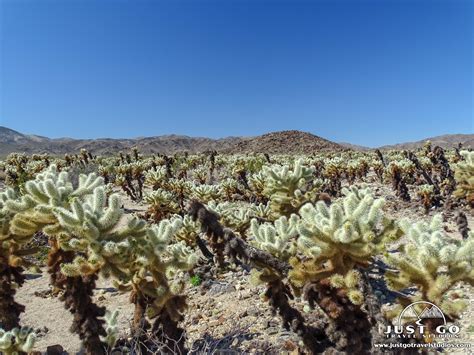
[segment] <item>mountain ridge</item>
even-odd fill
[[[196,153],[211,150],[215,150],[222,153],[250,153],[254,152],[276,154],[296,154],[300,153],[309,154],[313,152],[349,149],[356,150],[370,150],[374,149],[348,143],[337,143],[307,132],[292,130],[272,132],[257,136],[241,137],[231,136],[217,139],[211,138],[172,134],[157,136],[129,138],[111,138],[79,139],[67,137],[59,138],[52,138],[31,134],[24,134],[0,125],[0,155],[6,155],[13,152],[22,152],[30,154],[37,153],[47,153],[55,155],[61,155],[67,153],[76,153],[81,149],[86,149],[95,154],[110,154],[136,146],[145,154],[153,154],[157,153],[170,154],[186,151]],[[433,145],[439,145],[444,148],[457,146],[460,141],[467,148],[474,148],[474,134],[452,134],[428,138],[418,141],[383,146],[378,149],[415,149],[423,145],[426,140],[431,140]]]

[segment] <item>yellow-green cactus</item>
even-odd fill
[[[109,348],[109,349],[114,347],[119,337],[118,318],[118,311],[111,312],[107,311],[104,317],[106,324],[105,331],[106,329],[106,336],[101,337],[102,342],[104,342]]]
[[[301,189],[312,179],[313,173],[313,169],[303,165],[303,161],[301,159],[294,162],[293,171],[287,165],[281,166],[276,165],[272,166],[266,166],[262,169],[265,175],[265,187],[263,192],[270,200],[270,207],[275,214],[289,216],[297,210],[307,199]]]
[[[74,198],[81,198],[92,193],[96,187],[103,185],[103,178],[97,177],[94,173],[87,175],[80,175],[79,180],[78,187],[75,189],[69,179],[68,173],[64,171],[58,172],[56,165],[51,165],[48,169],[36,176],[35,180],[29,181],[25,184],[25,192],[19,201],[10,200],[5,202],[5,208],[15,214],[12,220],[10,229],[13,234],[20,236],[26,236],[31,235],[42,229],[47,235],[57,235],[61,233],[61,228],[54,213],[54,209],[60,207],[68,207]]]
[[[464,161],[461,161],[456,164],[454,169],[455,171],[455,179],[457,184],[457,188],[453,195],[459,198],[465,198],[468,203],[471,207],[474,207],[474,151],[461,151],[460,154],[464,157]]]
[[[383,250],[385,241],[399,237],[399,231],[394,222],[383,215],[382,208],[384,199],[374,199],[369,190],[353,188],[349,189],[343,189],[344,198],[334,203],[329,208],[324,202],[319,202],[315,205],[307,204],[300,209],[301,219],[297,227],[300,235],[297,242],[298,250],[305,258],[296,257],[291,259],[293,269],[290,273],[290,280],[297,287],[301,287],[310,282],[314,282],[339,275],[344,278],[356,267],[367,267],[372,260],[373,256]],[[350,298],[353,302],[360,297],[359,293],[354,298]],[[338,278],[332,283],[337,284]],[[346,285],[353,285],[349,281]]]
[[[253,237],[252,243],[260,249],[268,252],[282,260],[288,261],[290,257],[295,255],[296,251],[296,238],[298,234],[297,225],[299,221],[297,215],[293,215],[289,218],[282,216],[273,223],[269,223],[259,224],[257,220],[253,219],[251,222],[251,234]]]
[[[6,331],[0,328],[0,353],[7,355],[15,355],[21,352],[28,353],[32,351],[36,338],[35,334],[32,328],[24,327],[20,328],[15,328],[10,331]]]
[[[144,201],[148,206],[148,212],[150,216],[153,220],[157,222],[174,214],[179,212],[179,206],[176,200],[176,196],[172,193],[166,190],[160,188],[156,190],[149,193],[145,195]]]
[[[135,219],[131,219],[122,227],[118,226],[123,214],[118,195],[114,194],[110,196],[107,204],[105,192],[103,187],[97,187],[92,195],[88,196],[81,203],[78,198],[72,201],[70,209],[56,208],[54,212],[64,232],[59,241],[62,249],[74,251],[79,254],[71,264],[62,264],[61,269],[66,276],[92,275],[100,271],[107,277],[111,275],[120,278],[125,278],[128,273],[128,264],[132,261],[133,255],[131,248],[134,239],[143,237],[146,233],[145,222]]]
[[[419,292],[414,296],[400,300],[405,305],[416,300],[422,300],[432,302],[441,308],[445,314],[456,320],[465,307],[467,301],[459,297],[450,299],[451,292],[457,283],[464,282],[474,286],[474,233],[470,233],[468,238],[463,240],[457,240],[446,235],[443,229],[441,215],[436,215],[429,224],[425,222],[411,223],[407,220],[403,220],[400,224],[407,238],[407,242],[399,247],[399,253],[386,255],[386,263],[395,269],[386,273],[387,284],[391,289],[402,290],[409,287],[416,286]]]
[[[219,186],[217,185],[213,185],[204,184],[200,185],[193,185],[192,190],[191,196],[195,199],[196,199],[204,203],[207,203],[214,200],[219,200],[220,196],[221,196],[221,190]]]
[[[167,180],[167,176],[166,167],[164,166],[160,166],[153,170],[150,170],[145,173],[145,180],[144,182],[146,186],[150,186],[155,190],[159,188],[164,186],[164,184]]]

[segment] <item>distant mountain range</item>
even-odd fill
[[[216,139],[178,135],[168,135],[128,139],[112,139],[108,138],[88,139],[59,138],[53,139],[41,136],[23,134],[11,129],[0,126],[0,155],[4,156],[12,152],[24,152],[29,154],[38,153],[47,153],[55,155],[61,155],[67,153],[76,153],[83,148],[95,154],[110,154],[127,150],[136,145],[142,153],[147,154],[159,153],[168,154],[185,151],[192,153],[213,150],[224,153],[248,153],[255,152],[275,154],[289,154],[304,153],[308,154],[312,152],[349,149],[360,150],[368,150],[369,148],[343,143],[336,143],[306,132],[296,131],[283,131],[270,133],[254,137],[231,137]],[[431,140],[433,145],[439,145],[443,147],[455,147],[460,141],[466,147],[474,148],[474,134],[458,134],[433,137],[417,142],[413,142],[381,147],[381,149],[414,149],[421,146],[427,139]]]
[[[423,146],[426,141],[430,140],[433,147],[436,146],[440,146],[443,148],[450,148],[457,147],[459,143],[462,143],[462,146],[466,148],[474,148],[474,134],[448,134],[439,136],[427,138],[426,139],[414,142],[401,143],[393,145],[387,145],[380,148],[383,149],[402,149],[411,150]]]

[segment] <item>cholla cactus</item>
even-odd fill
[[[387,255],[386,262],[397,271],[388,271],[385,276],[390,289],[401,290],[413,286],[417,287],[419,292],[414,296],[399,300],[405,306],[415,301],[422,300],[432,302],[441,308],[444,313],[453,319],[457,319],[466,305],[466,301],[458,297],[449,297],[455,283],[464,282],[474,286],[474,233],[470,233],[468,238],[463,240],[456,240],[446,235],[442,227],[442,217],[438,215],[432,219],[431,223],[421,222],[412,224],[407,220],[403,220],[400,224],[408,239],[406,244],[400,246],[400,253]]]
[[[118,315],[118,311],[113,311],[115,312],[106,312],[105,317],[104,316],[106,323],[106,336],[102,337],[101,338],[102,342],[104,342],[109,348],[113,348],[115,345],[118,339],[119,335],[119,331],[117,321]]]
[[[367,161],[366,160],[362,158],[357,158],[359,159],[354,159],[350,161],[347,167],[347,172],[346,174],[348,179],[350,183],[354,182],[356,178],[362,179],[366,176],[369,170],[369,166]]]
[[[465,160],[458,162],[455,166],[455,178],[457,185],[456,191],[454,193],[455,196],[459,198],[465,198],[469,205],[474,208],[474,151],[461,151],[460,153]]]
[[[132,163],[122,164],[116,167],[116,173],[115,184],[121,187],[132,200],[135,201],[141,200],[143,196],[143,185],[145,178],[143,173],[145,170],[145,164],[141,161],[136,161]],[[133,182],[136,181],[136,184]]]
[[[341,188],[341,182],[344,169],[346,162],[341,156],[323,160],[324,166],[323,176],[328,182],[325,188],[325,191],[333,196],[340,196]]]
[[[24,282],[23,267],[29,265],[25,257],[34,253],[36,249],[26,248],[27,243],[31,240],[33,234],[23,235],[16,235],[10,232],[11,222],[15,215],[4,205],[17,200],[18,196],[14,189],[9,188],[0,194],[0,328],[7,330],[11,330],[20,326],[20,315],[24,310],[24,306],[16,303],[14,298],[17,290]]]
[[[74,189],[67,172],[58,172],[56,165],[51,165],[47,170],[37,176],[34,181],[28,181],[25,185],[25,193],[18,202],[11,200],[5,202],[5,208],[16,215],[12,220],[10,229],[13,234],[20,236],[26,236],[31,235],[42,229],[47,235],[59,235],[62,229],[53,211],[59,207],[67,207],[74,198],[83,198],[84,196],[92,194],[95,188],[103,184],[103,179],[93,174],[87,175],[80,175],[79,180],[78,187]]]
[[[15,189],[20,190],[23,186],[25,182],[32,179],[37,171],[38,167],[31,169],[31,164],[33,163],[25,154],[11,153],[7,158],[4,165],[4,169],[6,176],[6,185]],[[39,167],[44,167],[44,165],[41,161]]]
[[[148,212],[151,218],[156,222],[168,217],[171,215],[179,212],[179,206],[176,202],[176,196],[172,193],[160,188],[160,189],[153,191],[145,196],[144,200],[147,205],[148,203]]]
[[[260,249],[268,252],[282,260],[288,261],[290,257],[296,253],[296,236],[298,235],[297,226],[299,220],[297,215],[293,215],[289,218],[282,216],[273,223],[269,223],[259,224],[257,220],[253,219],[251,222],[251,234],[254,238],[253,243]]]
[[[328,207],[324,202],[319,202],[315,205],[307,204],[300,209],[301,220],[297,227],[300,236],[297,242],[298,254],[289,260],[292,268],[288,277],[297,290],[303,288],[304,297],[312,307],[317,304],[328,314],[329,325],[326,333],[339,351],[363,352],[371,347],[370,334],[364,333],[364,329],[370,326],[366,314],[360,307],[365,299],[359,287],[360,273],[355,269],[367,267],[375,255],[382,250],[386,241],[400,236],[394,222],[384,217],[382,212],[383,200],[373,198],[369,190],[353,188],[341,191],[347,196]]]
[[[410,172],[414,167],[413,163],[406,159],[396,162],[392,162],[387,166],[386,171],[387,176],[391,178],[392,184],[392,188],[401,199],[405,201],[410,201],[410,197],[406,183],[405,176],[412,176],[413,172]]]
[[[123,214],[118,195],[114,194],[110,196],[107,204],[105,192],[103,187],[97,187],[92,195],[88,196],[81,202],[77,199],[73,200],[71,204],[71,209],[59,208],[55,209],[55,213],[61,226],[64,228],[64,232],[59,238],[61,248],[66,251],[73,251],[78,254],[72,263],[61,264],[61,270],[65,275],[70,277],[92,275],[100,272],[106,277],[126,278],[128,265],[133,260],[131,248],[134,238],[138,239],[146,235],[145,222],[137,219],[130,219],[124,227],[117,226]]]
[[[226,202],[220,203],[216,203],[215,201],[211,201],[207,206],[212,211],[216,213],[220,216],[220,220],[223,225],[239,233],[239,235],[245,239],[246,237],[246,232],[250,225],[250,221],[253,216],[253,211],[246,206],[239,203]]]
[[[249,206],[252,216],[265,220],[270,220],[271,216],[272,213],[271,208],[269,203],[265,204],[261,203],[259,204],[252,204]]]
[[[238,182],[234,179],[230,178],[226,178],[220,182],[220,186],[223,196],[226,200],[233,200],[235,195],[240,192],[239,189]]]
[[[416,192],[419,197],[421,198],[425,209],[425,213],[428,213],[434,202],[434,186],[432,185],[425,184],[418,187]]]
[[[346,189],[342,190],[346,195],[343,200],[334,203],[329,207],[321,201],[315,205],[307,204],[300,209],[301,221],[298,226],[298,231],[301,235],[298,239],[298,250],[309,259],[305,261],[293,260],[294,268],[291,274],[291,279],[297,287],[301,287],[308,282],[314,282],[337,274],[344,276],[356,266],[366,267],[376,253],[382,249],[384,240],[397,237],[397,230],[393,222],[384,217],[382,211],[384,200],[380,199],[374,199],[368,189],[359,190],[354,187],[350,190]]]
[[[423,151],[425,155],[429,154],[432,150],[432,142],[429,140],[428,140],[423,143]]]
[[[158,188],[162,188],[167,180],[168,180],[167,176],[166,167],[164,166],[160,166],[153,170],[150,170],[145,173],[145,182],[144,180],[145,185],[150,186],[151,186],[153,190],[157,190]]]
[[[13,211],[6,206],[17,202],[19,196],[13,189],[9,188],[0,194],[0,257],[4,258],[6,263],[13,267],[24,266],[25,260],[20,255],[16,255],[21,248],[30,241],[34,233],[19,235],[13,234],[11,231],[11,222],[15,215]],[[26,255],[24,251],[20,254]]]
[[[193,179],[200,184],[205,184],[207,180],[208,176],[209,169],[205,166],[202,166],[195,168],[192,172]]]
[[[264,192],[266,179],[266,175],[263,171],[263,170],[249,176],[248,179],[248,184],[251,189],[253,193],[257,198],[260,201],[264,199]]]
[[[184,179],[178,179],[170,178],[166,183],[165,188],[176,195],[180,201],[184,200],[184,199],[187,195],[191,194],[193,186],[194,186],[192,183]]]
[[[120,214],[117,196],[112,196],[109,200],[110,206],[105,209],[105,192],[103,188],[103,180],[94,174],[80,175],[77,188],[73,187],[67,172],[58,172],[56,166],[51,165],[49,169],[38,175],[34,181],[26,182],[25,193],[18,201],[5,201],[5,208],[15,214],[10,225],[10,231],[19,236],[29,236],[40,230],[49,235],[51,247],[48,258],[49,273],[54,287],[65,290],[61,297],[74,317],[72,331],[78,333],[88,352],[100,354],[105,352],[100,336],[106,335],[102,326],[103,320],[99,319],[105,314],[105,309],[94,304],[91,299],[99,267],[113,268],[117,262],[114,248],[108,249],[111,245],[103,242],[109,242],[110,232],[117,222]],[[61,273],[62,268],[72,276],[66,277]],[[85,254],[75,258],[75,251]],[[84,309],[89,309],[85,314]]]
[[[32,351],[36,338],[36,337],[32,328],[23,327],[21,328],[15,328],[10,331],[6,331],[0,328],[0,352],[5,355],[14,355],[22,353],[28,353]]]
[[[202,185],[194,185],[192,189],[192,193],[191,194],[192,198],[196,199],[204,203],[207,203],[214,200],[218,200],[219,199],[221,195],[221,191],[219,186],[217,185],[208,185],[204,184]]]
[[[98,168],[98,174],[104,179],[104,183],[107,184],[110,182],[112,177],[111,176],[114,170],[114,169],[113,165],[99,165]]]
[[[184,318],[182,314],[186,306],[185,297],[181,294],[184,284],[178,279],[174,279],[180,272],[190,270],[197,261],[197,257],[193,250],[187,247],[184,242],[172,243],[174,237],[183,224],[179,218],[172,220],[162,220],[159,224],[147,229],[145,238],[135,245],[134,250],[137,256],[136,261],[131,267],[132,279],[130,286],[132,290],[132,299],[136,305],[134,317],[133,332],[139,332],[145,316],[145,310],[149,311],[148,316],[155,321],[153,331],[157,337],[160,332],[164,333],[168,348],[185,354],[184,341],[184,330],[178,327],[178,323]]]
[[[291,172],[288,166],[280,166],[276,165],[269,167],[264,167],[263,170],[266,176],[264,194],[270,198],[270,206],[275,214],[289,216],[298,210],[302,203],[307,201],[301,189],[312,179],[313,169],[304,166],[301,159],[295,162],[293,170]]]
[[[374,171],[380,182],[383,182],[384,166],[383,162],[378,159],[373,159],[370,164]]]
[[[175,238],[179,241],[184,241],[186,245],[194,248],[196,245],[196,240],[199,235],[200,229],[199,225],[195,221],[194,222],[190,216],[186,215],[183,217],[176,215],[171,218],[171,222],[175,219],[180,219],[180,228],[176,231]]]

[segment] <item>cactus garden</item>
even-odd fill
[[[198,154],[178,153],[171,155],[141,153],[140,147],[110,155],[98,155],[85,150],[63,156],[13,153],[0,162],[0,352],[6,354],[51,353],[122,354],[285,353],[294,354],[338,353],[367,354],[381,352],[374,344],[419,344],[440,341],[429,337],[386,337],[382,329],[395,324],[402,309],[420,300],[434,304],[443,312],[448,326],[459,326],[459,339],[442,340],[454,343],[473,341],[474,233],[474,153],[468,149],[444,149],[427,144],[423,149],[410,150],[358,151],[349,149],[301,154],[224,154],[213,151]],[[424,332],[436,330],[437,319],[429,319]]]

